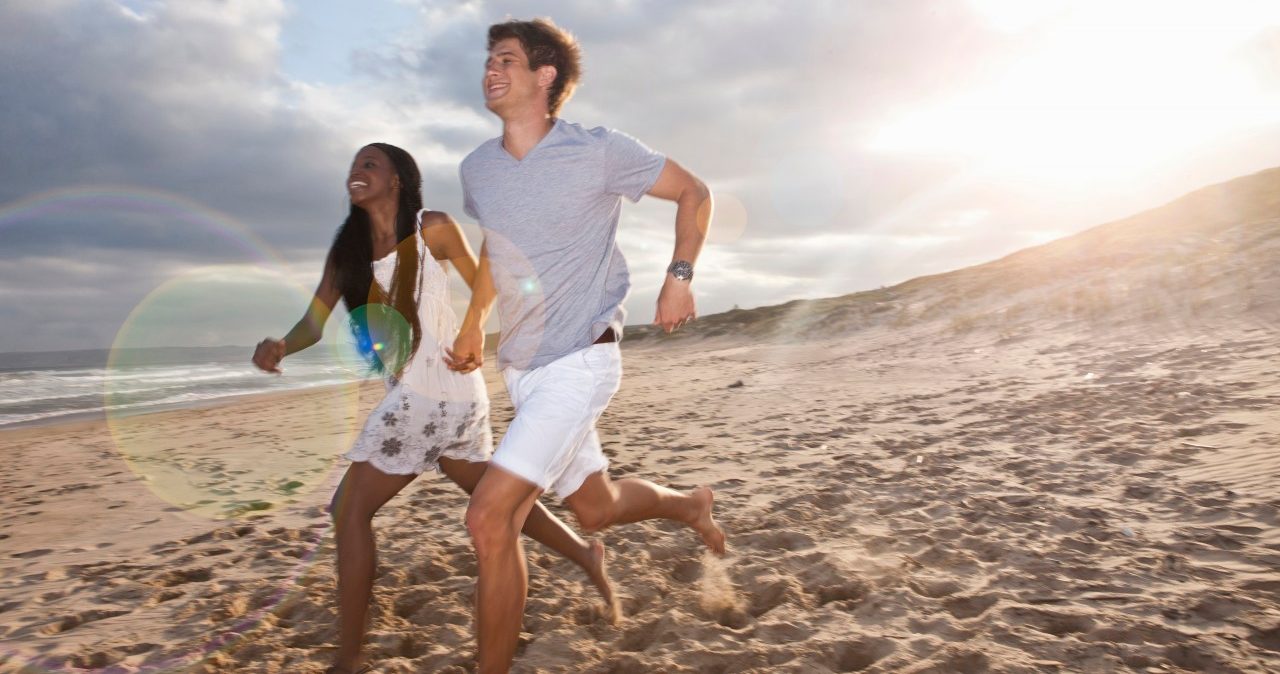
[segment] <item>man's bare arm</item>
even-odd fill
[[[703,182],[673,160],[668,159],[658,179],[647,194],[675,202],[677,206],[675,222],[675,243],[672,262],[683,261],[693,265],[698,258],[708,231],[713,209],[713,199],[710,191]],[[696,317],[696,308],[690,281],[682,281],[667,273],[659,295],[654,322],[669,333]]]
[[[490,270],[490,263],[486,245],[482,245],[478,264],[472,285],[472,297],[452,349],[447,349],[446,363],[450,369],[462,372],[469,372],[478,368],[483,364],[484,337],[484,327],[496,296],[496,290]]]

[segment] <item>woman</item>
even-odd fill
[[[351,208],[330,249],[320,284],[306,314],[283,339],[265,339],[257,346],[252,362],[264,371],[278,373],[281,359],[317,343],[332,309],[341,296],[352,317],[352,328],[374,367],[387,375],[387,395],[370,415],[359,438],[345,457],[352,461],[330,505],[336,528],[339,605],[339,648],[328,674],[355,674],[369,670],[360,657],[375,565],[375,542],[370,521],[379,508],[425,470],[439,470],[470,494],[482,475],[492,448],[485,383],[479,372],[464,374],[450,371],[441,359],[458,329],[449,299],[444,261],[451,262],[467,284],[473,287],[478,262],[456,223],[445,213],[423,210],[418,167],[407,151],[377,142],[359,150],[347,179]],[[539,503],[522,531],[581,566],[612,608],[614,599],[604,566],[604,550],[599,542],[586,543]]]

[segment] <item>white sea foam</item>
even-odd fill
[[[108,352],[69,352],[65,354],[0,354],[0,428],[76,415],[116,411],[132,413],[270,391],[300,389],[339,384],[362,378],[342,363],[336,362],[323,351],[291,357],[285,377],[269,376],[254,369],[247,360],[252,348],[236,349],[193,349],[160,351],[153,359],[149,352],[131,352],[129,361],[138,365],[127,367],[106,367]]]

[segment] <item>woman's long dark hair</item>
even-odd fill
[[[352,317],[352,329],[363,352],[368,357],[375,371],[392,371],[396,376],[421,344],[422,328],[418,317],[416,292],[420,266],[419,251],[414,234],[417,229],[417,216],[423,205],[420,171],[412,156],[401,148],[385,143],[369,144],[385,153],[392,163],[400,183],[396,219],[397,253],[391,288],[384,289],[374,282],[372,270],[373,248],[368,212],[352,203],[348,216],[337,232],[329,253],[329,260],[335,272],[336,284]],[[410,336],[395,328],[382,312],[356,310],[367,305],[383,305],[393,308],[410,326]],[[410,337],[408,345],[404,343],[404,337]]]

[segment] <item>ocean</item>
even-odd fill
[[[349,383],[371,376],[365,366],[340,357],[335,350],[316,347],[288,357],[282,364],[283,376],[260,372],[250,361],[254,348],[250,346],[193,348],[173,347],[138,349],[0,353],[0,429],[40,423],[50,423],[111,412],[130,414],[201,403],[242,395]]]

